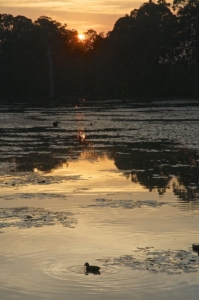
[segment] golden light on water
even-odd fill
[[[83,131],[79,130],[77,137],[77,138],[80,142],[84,142],[86,139],[86,135]]]
[[[53,187],[54,192],[58,189],[59,191],[63,189],[68,193],[73,192],[81,194],[90,193],[94,194],[105,193],[109,192],[114,193],[118,192],[123,193],[124,190],[125,193],[142,191],[143,193],[148,192],[143,187],[133,182],[125,177],[122,172],[118,170],[113,159],[110,159],[107,155],[99,156],[93,148],[89,148],[81,153],[79,160],[72,160],[65,163],[60,167],[51,171],[51,173],[45,174],[41,171],[37,169],[34,170],[35,173],[39,173],[46,177],[47,182],[52,176],[58,180],[62,181],[57,184],[51,184],[52,189]],[[64,179],[65,176],[66,182]],[[48,187],[49,190],[49,184]]]

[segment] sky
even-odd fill
[[[0,14],[10,14],[14,16],[21,15],[31,19],[34,21],[41,16],[47,16],[61,23],[66,23],[68,28],[77,30],[79,33],[83,33],[90,29],[94,29],[98,33],[102,32],[106,33],[112,30],[115,23],[118,19],[126,14],[128,14],[135,8],[139,8],[143,3],[149,1],[133,0],[62,0],[58,1],[54,0],[0,0]]]

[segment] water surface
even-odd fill
[[[199,227],[198,166],[199,110],[197,106],[161,106],[139,107],[129,104],[123,105],[110,101],[105,107],[64,107],[40,109],[23,108],[19,110],[3,106],[0,111],[1,126],[0,191],[0,263],[1,267],[0,282],[0,294],[2,300],[13,299],[73,299],[141,299],[145,297],[152,299],[198,299],[199,283],[199,255],[192,251],[192,243],[199,243],[198,234]],[[84,262],[101,267],[101,275],[85,275]],[[61,121],[56,128],[52,125],[55,120]],[[85,135],[85,139],[80,139],[80,132]]]

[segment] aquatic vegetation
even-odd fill
[[[67,196],[63,194],[59,193],[11,193],[13,194],[5,195],[0,195],[0,200],[13,200],[17,198],[30,200],[37,199],[42,200],[49,199],[53,199],[66,200],[67,198]]]
[[[98,259],[102,264],[110,266],[124,266],[129,267],[134,270],[147,270],[152,273],[166,273],[169,275],[179,274],[186,273],[199,273],[199,256],[190,251],[184,250],[173,250],[169,249],[167,250],[155,249],[152,247],[147,247],[143,248],[137,247],[133,254],[129,255],[123,255],[119,257],[113,258]]]
[[[13,208],[0,208],[0,228],[17,227],[21,229],[26,228],[36,227],[51,226],[58,224],[62,224],[65,227],[74,228],[77,223],[77,219],[74,218],[72,213],[70,212],[54,212],[46,210],[42,208],[26,207],[15,207]]]
[[[79,298],[78,290],[81,290],[82,298],[101,297],[116,299],[120,297],[126,299],[133,296],[137,299],[145,299],[150,293],[150,298],[172,299],[174,293],[182,299],[198,299],[198,286],[199,260],[198,251],[192,252],[192,243],[198,245],[199,183],[199,143],[197,137],[199,133],[199,107],[170,107],[163,103],[161,107],[130,102],[122,103],[111,101],[102,107],[101,103],[77,107],[57,107],[38,109],[24,108],[24,112],[1,110],[0,115],[3,121],[0,130],[1,135],[0,182],[1,193],[0,197],[1,207],[0,211],[1,263],[0,289],[2,297],[11,299],[15,294],[19,299],[30,297],[66,298]],[[85,261],[100,267],[101,276],[85,276]],[[76,137],[79,130],[86,135],[86,141],[82,142]],[[59,126],[53,126],[53,120],[60,120]],[[69,228],[75,228],[78,220],[80,225],[74,230]],[[27,243],[24,248],[24,236]],[[60,280],[64,280],[64,284],[60,284]]]
[[[164,205],[167,205],[176,206],[176,204],[171,202],[164,202],[149,200],[136,201],[132,200],[118,200],[102,198],[97,198],[93,200],[95,203],[96,204],[91,204],[86,207],[103,207],[120,208],[129,209],[140,208],[145,206],[155,208],[160,207]]]
[[[17,187],[31,184],[34,185],[49,185],[53,183],[57,183],[57,184],[61,183],[65,181],[76,180],[81,180],[81,176],[80,175],[68,176],[53,176],[47,175],[49,176],[43,176],[45,175],[36,172],[34,173],[30,172],[24,173],[26,172],[17,172],[11,175],[6,175],[0,176],[0,186],[1,188],[8,187]]]

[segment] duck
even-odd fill
[[[53,124],[54,127],[57,127],[60,122],[58,121],[54,121]]]
[[[100,267],[96,266],[90,266],[88,262],[86,262],[84,266],[86,267],[86,273],[89,273],[100,274],[99,269],[100,271]]]
[[[193,244],[192,247],[193,252],[194,251],[198,251],[199,253],[199,244]]]

